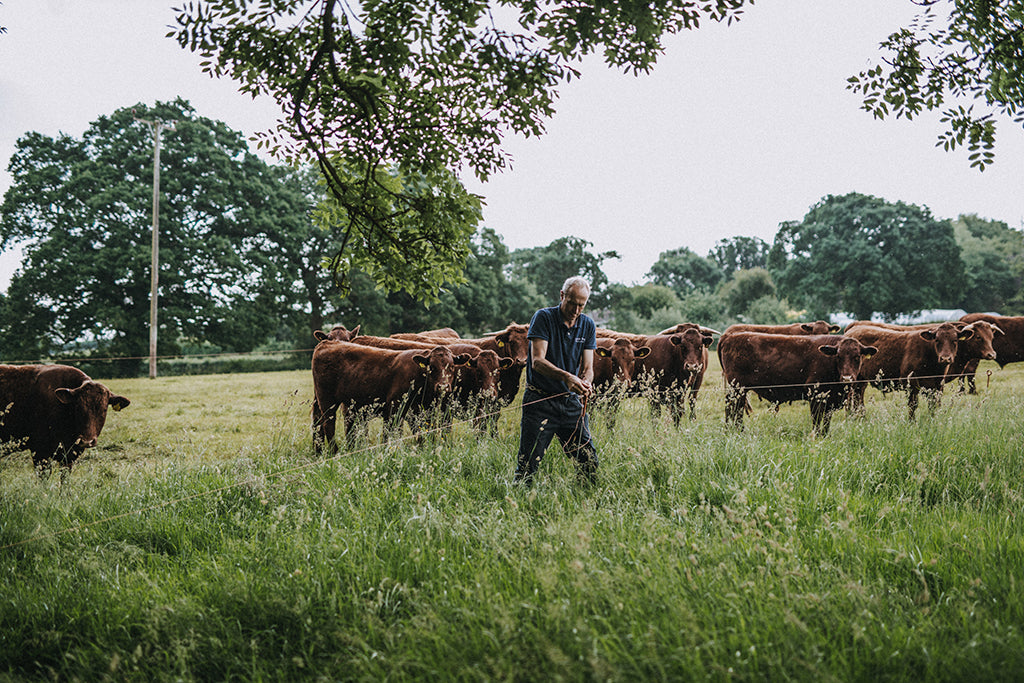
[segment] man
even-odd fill
[[[533,316],[528,330],[529,358],[526,368],[526,387],[523,399],[520,446],[514,480],[530,484],[554,435],[558,436],[565,453],[575,461],[579,480],[589,484],[596,483],[597,453],[591,437],[585,405],[591,394],[596,343],[596,326],[593,320],[582,313],[590,294],[589,282],[578,276],[566,280],[560,293],[560,305],[538,310]]]

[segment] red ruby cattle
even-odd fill
[[[909,418],[914,418],[920,394],[923,389],[933,411],[938,406],[944,381],[949,369],[957,355],[959,342],[974,337],[974,328],[960,327],[952,323],[943,323],[924,329],[895,330],[858,322],[847,327],[845,334],[878,348],[878,353],[862,364],[854,401],[854,408],[862,409],[866,382],[884,392],[899,390],[907,390]]]
[[[448,346],[439,345],[429,349],[392,350],[339,341],[323,341],[315,348],[312,361],[312,373],[314,386],[313,429],[314,443],[318,453],[325,446],[333,448],[336,425],[336,412],[342,410],[346,436],[351,447],[353,443],[353,418],[356,410],[365,410],[368,416],[379,415],[385,419],[385,431],[392,424],[439,404],[450,395],[455,367],[468,361],[468,355],[453,356]]]
[[[998,331],[992,341],[992,346],[996,355],[994,359],[1001,369],[1010,363],[1024,361],[1024,317],[1018,316],[1002,316],[979,313],[972,313],[961,317],[961,321],[967,323],[986,322],[996,327]],[[980,358],[961,364],[958,358],[949,374],[960,377],[962,382],[965,378],[970,393],[977,393],[975,377],[980,362]]]
[[[752,391],[763,399],[777,404],[800,400],[809,401],[814,432],[825,436],[829,430],[831,414],[847,401],[856,382],[863,361],[877,350],[850,337],[834,335],[818,335],[810,336],[736,332],[724,334],[719,340],[718,352],[726,388],[726,423],[742,427],[743,413],[748,409],[747,392]]]
[[[714,342],[711,333],[693,325],[680,334],[664,335],[653,335],[644,337],[644,345],[652,349],[647,356],[636,360],[634,383],[648,392],[652,409],[658,413],[663,405],[668,407],[677,427],[682,417],[684,405],[688,405],[690,418],[695,419],[695,404],[708,364],[708,347]]]
[[[92,380],[82,371],[66,365],[0,365],[0,442],[12,442],[31,452],[34,465],[44,474],[54,461],[68,472],[86,448],[95,447],[106,419],[108,407],[117,411],[130,405],[129,399],[112,393],[106,386]]]

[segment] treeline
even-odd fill
[[[684,246],[663,252],[639,285],[610,282],[601,267],[619,254],[593,251],[591,242],[575,237],[558,238],[546,246],[510,250],[495,231],[479,227],[470,242],[462,283],[452,283],[428,306],[406,294],[381,291],[370,276],[353,268],[338,282],[327,265],[346,236],[343,220],[328,221],[316,209],[323,195],[314,171],[269,165],[251,153],[241,133],[198,115],[185,100],[121,109],[94,122],[81,138],[25,133],[8,165],[13,181],[0,206],[0,251],[19,248],[25,257],[0,300],[0,362],[88,356],[122,358],[117,375],[138,373],[148,353],[152,168],[152,134],[136,117],[177,120],[176,132],[163,140],[160,216],[159,356],[309,349],[313,331],[341,322],[375,335],[448,326],[470,336],[528,320],[537,307],[555,304],[563,278],[580,273],[592,281],[591,314],[616,329],[651,333],[685,320],[723,329],[732,322],[778,323],[844,312],[860,319],[876,313],[891,317],[929,307],[1018,314],[1024,312],[1024,238],[1005,223],[966,215],[954,220],[937,219],[925,208],[853,193],[821,199],[801,221],[782,223],[772,243],[751,237],[727,237],[704,256]]]

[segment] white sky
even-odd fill
[[[617,250],[623,259],[603,264],[611,281],[639,283],[662,251],[686,246],[703,255],[720,239],[742,235],[771,240],[782,221],[799,220],[823,196],[854,191],[927,207],[940,219],[971,213],[1024,228],[1024,132],[1007,122],[1000,124],[996,164],[982,173],[969,168],[966,151],[947,153],[934,146],[940,127],[937,115],[911,121],[877,121],[859,109],[859,98],[845,89],[847,79],[879,57],[877,45],[915,13],[910,0],[778,0],[750,6],[743,21],[729,27],[713,24],[670,38],[665,55],[650,75],[636,77],[607,70],[597,58],[584,62],[582,79],[563,88],[556,115],[543,138],[506,140],[515,160],[513,168],[483,185],[467,177],[468,188],[486,197],[485,224],[498,232],[511,249],[544,245],[561,236],[574,235],[594,243],[594,251]],[[0,0],[0,24],[9,30],[0,39],[0,194],[11,185],[6,168],[18,137],[29,131],[80,136],[92,121],[121,107],[184,96],[202,116],[223,121],[247,135],[272,126],[279,115],[272,103],[250,100],[229,80],[215,81],[200,71],[198,58],[164,37],[180,0]],[[0,255],[0,288],[4,288],[18,264],[15,254]]]

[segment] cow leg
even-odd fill
[[[818,399],[811,399],[810,403],[813,431],[816,435],[821,436],[827,435],[830,428],[831,410],[826,400]]]
[[[966,378],[967,389],[969,394],[973,395],[977,395],[976,382],[976,373],[980,363],[979,359],[973,359],[966,364],[963,370],[963,374],[960,378],[960,384],[961,392],[963,389],[965,378]]]
[[[747,392],[744,388],[730,384],[726,389],[726,397],[725,416],[727,425],[733,425],[739,429],[743,429],[743,414],[747,405],[746,396]]]
[[[857,380],[849,390],[847,401],[847,412],[851,417],[862,418],[865,416],[865,400],[866,382]]]
[[[929,389],[925,390],[925,394],[928,404],[930,413],[934,413],[939,407],[941,402],[942,392],[941,388],[939,389]]]
[[[696,420],[696,405],[698,394],[698,387],[694,387],[689,392],[688,398],[689,418],[692,421]]]
[[[908,399],[908,417],[910,420],[914,420],[917,407],[918,408],[920,387],[915,385],[909,386]]]
[[[317,455],[321,455],[325,449],[330,453],[336,452],[335,434],[336,430],[337,411],[342,408],[338,405],[329,405],[325,410],[318,400],[314,399],[312,430],[313,432],[314,450]]]

